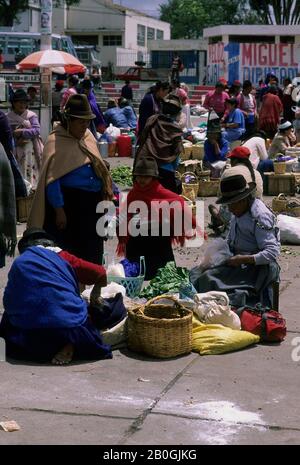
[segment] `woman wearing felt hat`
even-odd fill
[[[271,284],[279,279],[279,267],[276,261],[280,253],[280,246],[279,235],[275,216],[262,201],[253,197],[256,188],[255,184],[247,184],[243,175],[235,175],[221,180],[220,189],[221,193],[217,203],[221,205],[227,205],[232,215],[227,241],[232,255],[223,265],[203,271],[198,267],[193,268],[190,273],[190,280],[198,292],[218,291],[227,292],[231,305],[236,306],[250,305],[260,302],[266,305],[272,305]]]
[[[35,113],[28,109],[29,98],[24,89],[18,89],[12,94],[11,101],[12,109],[7,115],[9,123],[13,133],[15,144],[15,155],[23,177],[30,185],[34,189],[36,188],[38,181],[41,164],[41,160],[43,149],[43,144],[40,135],[40,126],[37,115]]]
[[[133,172],[134,182],[133,189],[129,192],[126,203],[120,206],[120,218],[118,255],[124,255],[132,262],[139,262],[141,256],[145,256],[146,272],[145,279],[149,280],[155,276],[158,269],[163,267],[170,261],[174,261],[172,243],[183,246],[186,238],[193,237],[194,233],[186,230],[190,220],[191,227],[196,228],[196,221],[190,209],[182,197],[164,188],[160,183],[158,167],[154,158],[150,156],[144,156],[137,161]],[[133,223],[132,204],[137,201],[142,202],[146,210],[141,209],[139,216],[140,227],[138,235],[133,235],[130,231],[130,227]],[[170,204],[170,214],[163,213],[163,207],[159,206],[162,201],[166,205]],[[180,226],[180,234],[176,228]]]
[[[221,170],[225,165],[226,159],[229,152],[229,143],[224,137],[221,130],[221,126],[219,120],[214,123],[208,124],[207,131],[207,138],[204,144],[204,167],[211,170],[211,174],[213,178],[219,177]],[[214,168],[214,163],[218,162],[223,162],[223,167],[220,163],[221,169]]]
[[[296,144],[296,137],[293,130],[293,125],[290,121],[286,121],[282,119],[278,127],[278,131],[275,136],[270,147],[269,152],[269,158],[273,159],[280,153],[285,155],[285,151]]]
[[[92,112],[86,96],[77,94],[70,97],[62,114],[62,120],[50,134],[47,140],[43,154],[43,164],[39,182],[28,221],[28,227],[34,227],[43,228],[54,237],[59,246],[80,258],[96,263],[101,261],[103,250],[103,238],[96,233],[96,224],[100,216],[96,211],[97,204],[102,200],[111,200],[113,196],[111,178],[98,150],[95,138],[88,128],[90,121],[96,117]]]

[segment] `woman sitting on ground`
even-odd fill
[[[239,146],[232,150],[232,152],[227,156],[231,163],[231,166],[226,167],[222,174],[221,179],[222,180],[235,175],[242,175],[245,179],[248,185],[251,183],[255,183],[255,197],[259,199],[263,200],[263,181],[259,172],[253,168],[252,164],[249,159],[250,155],[250,150],[244,146]],[[219,212],[215,206],[211,204],[208,208],[211,215],[211,222],[209,227],[214,230],[216,234],[226,234],[229,227],[232,216],[229,211],[227,205],[221,205]]]
[[[279,154],[285,154],[286,150],[296,144],[296,137],[293,130],[293,125],[291,122],[282,120],[278,127],[278,131],[273,140],[269,150],[269,156],[272,160],[274,158]]]
[[[238,100],[233,97],[226,100],[226,115],[222,124],[223,128],[225,129],[223,133],[224,137],[228,142],[232,142],[241,139],[241,137],[245,132],[245,121],[244,116],[242,112],[238,107]]]
[[[267,134],[263,131],[258,131],[252,135],[248,138],[244,138],[242,146],[247,147],[250,151],[250,160],[252,164],[254,169],[258,171],[263,177],[263,173],[268,172],[273,172],[274,168],[273,161],[269,159],[266,144]]]
[[[107,282],[105,269],[101,266],[80,259],[57,247],[51,237],[42,229],[33,228],[24,232],[18,246],[21,255],[15,259],[10,270],[6,287],[4,293],[4,312],[0,326],[0,336],[5,339],[7,355],[13,358],[46,362],[61,365],[69,363],[73,358],[80,359],[103,359],[112,357],[110,346],[104,344],[97,328],[101,329],[113,326],[119,322],[125,315],[116,316],[116,322],[109,321],[111,316],[97,307],[89,308],[79,294],[79,282],[86,284],[94,284],[89,302],[94,306],[101,305],[101,287],[106,286]]]
[[[220,124],[216,122],[216,124],[208,126],[207,133],[207,138],[204,144],[204,167],[211,170],[211,176],[214,178],[219,177],[221,172],[222,168],[224,168],[228,152],[229,154],[229,144],[222,134]],[[220,160],[223,164],[221,162],[221,167],[218,169],[213,166],[214,163],[220,162]]]
[[[233,256],[227,260],[225,264],[203,271],[197,266],[190,271],[190,280],[198,292],[203,293],[214,290],[225,292],[228,294],[231,304],[235,306],[252,305],[258,302],[268,306],[272,305],[272,288],[271,284],[279,279],[279,267],[276,261],[280,253],[280,245],[278,228],[276,226],[276,217],[265,205],[261,200],[254,198],[255,184],[248,185],[243,175],[235,175],[221,180],[221,195],[217,203],[223,205],[228,205],[229,210],[233,215],[227,240],[231,252]]]

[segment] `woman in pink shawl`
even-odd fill
[[[40,126],[37,115],[28,109],[28,97],[26,93],[23,89],[18,89],[14,94],[11,100],[12,106],[12,110],[8,113],[7,117],[13,133],[15,144],[15,151],[16,158],[24,179],[30,183],[31,188],[35,189],[37,184],[40,170],[43,145],[40,135]]]
[[[261,109],[259,113],[259,129],[265,131],[268,136],[273,139],[277,131],[278,126],[280,121],[280,116],[283,111],[283,106],[281,101],[277,94],[277,90],[276,87],[271,86],[267,93],[263,96]]]

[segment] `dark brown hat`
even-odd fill
[[[133,171],[133,176],[149,176],[153,177],[158,178],[159,176],[158,168],[156,160],[152,157],[148,156],[143,156],[145,157],[140,157],[137,161]]]
[[[95,118],[97,116],[92,113],[90,105],[86,95],[82,94],[77,94],[75,95],[71,95],[68,100],[65,106],[64,112],[66,116],[71,117],[82,119],[90,120]]]
[[[13,103],[18,101],[22,101],[27,102],[31,99],[30,98],[25,91],[26,90],[21,89],[17,89],[14,93],[11,99],[12,104]]]
[[[255,191],[256,187],[256,183],[251,183],[247,184],[246,179],[241,175],[233,175],[221,180],[220,186],[221,196],[216,202],[218,204],[231,204],[243,199],[247,197]]]

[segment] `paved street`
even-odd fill
[[[280,297],[280,308],[287,320],[288,332],[286,340],[280,345],[259,345],[238,352],[215,356],[200,356],[194,352],[187,356],[169,360],[155,360],[132,353],[125,349],[114,351],[114,359],[89,363],[73,363],[69,366],[59,367],[9,361],[0,363],[1,374],[0,421],[15,420],[21,427],[21,431],[9,433],[0,430],[0,444],[80,444],[133,445],[257,444],[296,444],[300,443],[299,400],[300,362],[292,361],[292,350],[300,356],[300,351],[291,343],[298,336],[300,345],[299,296],[299,261],[300,247],[287,247],[280,260],[282,277]],[[202,252],[178,250],[177,255],[178,264],[192,266]],[[10,264],[0,271],[1,291],[5,285],[6,277]],[[123,163],[122,159],[112,159],[110,164]],[[206,199],[206,207],[213,199]],[[24,224],[18,227],[20,235]]]

